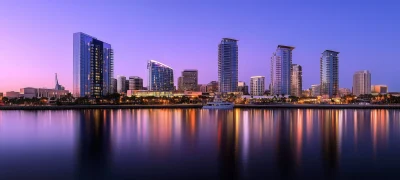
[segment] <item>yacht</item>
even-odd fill
[[[234,105],[234,104],[229,102],[225,102],[219,99],[214,99],[214,102],[210,102],[203,106],[203,109],[233,109]]]

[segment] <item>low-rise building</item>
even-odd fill
[[[311,97],[311,88],[307,89],[306,89],[302,91],[302,97]]]
[[[376,94],[387,94],[388,92],[388,86],[386,85],[372,85],[371,88],[371,93]]]
[[[127,92],[127,96],[130,97],[134,96],[137,97],[166,97],[185,96],[193,96],[197,97],[202,95],[203,93],[199,91],[188,91],[180,92],[162,91],[156,91],[138,90],[128,90]]]
[[[149,96],[158,97],[173,97],[173,92],[169,91],[155,91],[139,90],[128,90],[127,92],[127,96],[130,97],[134,96],[137,97],[151,97]]]
[[[7,99],[19,98],[20,97],[20,93],[18,92],[13,91],[9,91],[8,93],[7,91],[5,97],[9,98]]]
[[[58,99],[62,97],[67,95],[70,92],[67,90],[59,90],[43,88],[37,88],[27,87],[25,88],[21,88],[19,93],[21,97],[28,98],[32,98],[34,97],[39,98],[43,97],[48,98],[54,98]]]
[[[249,95],[249,88],[248,84],[247,86],[245,82],[241,81],[239,81],[238,84],[237,91],[240,92],[241,92],[245,95]]]
[[[345,95],[350,95],[351,94],[351,90],[348,88],[339,88],[339,93],[340,97],[347,96]]]
[[[321,95],[321,88],[320,90],[321,86],[318,84],[314,85],[312,85],[311,88],[311,97],[316,97]]]
[[[207,92],[212,93],[217,92],[219,91],[218,86],[219,88],[219,85],[217,81],[211,81],[211,82],[207,84]]]

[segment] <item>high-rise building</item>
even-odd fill
[[[386,85],[372,85],[371,88],[371,93],[385,94],[388,93],[388,86]]]
[[[143,90],[143,79],[137,76],[130,76],[129,79],[129,90]]]
[[[330,98],[337,97],[339,94],[338,89],[339,91],[339,58],[338,56],[339,52],[329,50],[325,50],[322,54],[321,58],[320,59],[320,90],[321,95],[325,98]]]
[[[237,92],[241,92],[245,95],[248,95],[249,93],[249,88],[247,84],[246,86],[246,83],[242,81],[239,81],[238,83]]]
[[[112,84],[111,88],[112,86],[112,91],[109,93],[111,94],[119,92],[117,90],[117,79],[113,78],[111,80]]]
[[[175,87],[174,88],[173,70],[172,68],[164,64],[154,60],[150,60],[147,65],[148,71],[148,89],[151,91],[174,91]]]
[[[126,85],[126,77],[124,76],[118,75],[117,78],[117,92],[120,93],[125,93],[127,92]]]
[[[321,88],[319,84],[317,85],[311,85],[311,95],[312,97],[316,97],[321,95],[320,90]]]
[[[357,71],[353,76],[353,95],[358,96],[364,94],[371,94],[371,75],[369,71],[368,70],[365,70],[361,71]]]
[[[129,79],[126,79],[125,82],[125,91],[127,92],[129,89]]]
[[[181,77],[179,77],[178,82],[178,89],[182,91],[197,91],[198,79],[198,71],[193,69],[188,69],[182,71]]]
[[[216,81],[211,81],[211,82],[207,84],[207,92],[211,93],[218,92],[219,92],[218,87],[219,89],[219,83]]]
[[[271,94],[275,95],[279,95],[283,94],[288,95],[291,93],[291,74],[292,56],[292,52],[294,48],[294,47],[289,46],[279,45],[278,46],[275,53],[274,51],[272,58],[271,56],[271,84],[270,86]]]
[[[238,76],[238,49],[237,40],[229,38],[223,38],[220,43],[218,47],[219,51],[218,52],[218,74],[219,92],[234,92],[237,90]]]
[[[183,88],[183,77],[181,76],[179,77],[178,78],[178,89],[176,90],[183,92],[184,91]]]
[[[292,96],[301,97],[302,95],[302,67],[300,65],[296,64],[292,64],[291,69],[291,94]]]
[[[114,68],[113,59],[113,50],[110,44],[106,43],[84,33],[79,32],[73,34],[73,95],[76,97],[80,97],[87,96],[95,98],[99,98],[104,95],[108,94],[111,90],[111,80],[113,77],[113,66]]]
[[[55,75],[55,90],[65,90],[64,86],[60,85],[58,81],[57,72]]]
[[[263,76],[252,76],[250,80],[250,95],[255,96],[262,96],[264,94],[265,88],[265,77]]]

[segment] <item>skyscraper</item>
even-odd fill
[[[99,98],[104,95],[105,95],[111,91],[111,80],[113,77],[113,50],[110,44],[106,43],[86,34],[79,32],[73,34],[73,95],[76,97],[80,97],[87,96],[95,98]]]
[[[329,50],[325,50],[322,54],[321,58],[320,59],[320,83],[321,88],[320,92],[322,97],[326,98],[330,98],[337,97],[339,94],[338,89],[339,91],[339,58],[338,56],[339,52]]]
[[[137,76],[130,76],[129,79],[129,90],[142,90],[143,88],[143,79]]]
[[[292,64],[291,69],[291,94],[292,96],[301,97],[302,95],[302,67],[300,65],[296,64]]]
[[[130,84],[129,79],[126,79],[125,82],[125,91],[126,93],[129,89],[129,82]]]
[[[181,88],[182,91],[197,91],[198,79],[198,71],[194,69],[187,69],[182,71]],[[178,85],[179,87],[179,84]]]
[[[362,71],[357,71],[353,76],[353,95],[360,96],[358,95],[365,94],[371,94],[371,75],[369,71],[368,70],[364,70]]]
[[[117,78],[117,92],[120,93],[126,93],[127,89],[126,88],[126,78],[127,77],[118,75]]]
[[[174,87],[173,70],[172,68],[164,64],[154,60],[150,60],[147,65],[148,71],[148,89],[151,91],[174,91]]]
[[[250,95],[255,96],[262,96],[265,90],[265,77],[263,76],[252,76],[250,80]]]
[[[219,92],[234,92],[237,90],[238,76],[238,49],[237,40],[229,38],[223,38],[220,43],[218,47],[219,48],[218,55],[218,76],[219,88]]]
[[[271,83],[270,88],[271,94],[275,95],[279,95],[283,94],[288,95],[291,93],[291,75],[292,55],[292,51],[295,47],[280,45],[278,45],[278,46],[275,53],[274,51],[272,58],[271,56]]]
[[[178,89],[176,90],[183,92],[184,91],[183,88],[183,77],[181,76],[179,77],[178,78]]]

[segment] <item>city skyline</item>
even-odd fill
[[[49,2],[20,4],[6,1],[4,6],[0,7],[2,17],[14,17],[12,22],[4,18],[0,20],[3,25],[1,31],[3,42],[0,46],[1,51],[0,60],[5,67],[0,75],[0,92],[15,91],[23,87],[46,87],[50,88],[54,86],[54,73],[58,73],[60,82],[72,93],[72,43],[71,34],[75,32],[84,32],[112,44],[116,53],[114,74],[142,76],[147,83],[146,64],[149,59],[156,59],[174,68],[176,73],[188,68],[199,69],[199,83],[204,84],[217,80],[217,69],[216,65],[218,41],[224,37],[231,37],[240,40],[239,67],[239,81],[244,81],[249,85],[249,77],[256,75],[266,76],[266,84],[269,84],[269,58],[277,44],[285,44],[295,46],[293,61],[303,66],[303,89],[319,83],[319,56],[324,49],[331,49],[340,52],[340,61],[347,64],[339,67],[339,87],[352,88],[352,74],[359,69],[368,69],[373,75],[371,84],[387,84],[390,91],[400,91],[400,84],[395,83],[398,76],[395,67],[400,66],[391,53],[394,49],[399,27],[390,22],[398,18],[388,13],[380,13],[384,8],[387,12],[391,7],[385,4],[371,3],[360,7],[355,3],[347,3],[338,16],[320,14],[319,4],[293,2],[289,8],[293,11],[284,16],[274,16],[274,11],[253,13],[255,9],[265,8],[268,4],[258,3],[254,5],[235,3],[229,7],[245,12],[230,19],[225,15],[217,16],[223,3],[217,2],[211,6],[207,3],[160,3],[160,7],[151,5],[145,2],[128,3],[124,6],[137,10],[134,14],[128,12],[127,17],[138,16],[130,21],[118,12],[110,18],[114,28],[105,22],[90,23],[80,18],[88,13],[81,10],[90,5],[103,9],[107,6],[110,10],[124,9],[123,6],[106,4],[80,3],[81,8],[71,3],[53,3]],[[41,42],[39,37],[46,37],[57,40],[57,46]],[[170,13],[163,11],[165,7],[181,9],[187,7],[185,11]],[[15,13],[24,8],[29,16],[19,16]],[[209,11],[209,15],[199,16],[192,12]],[[308,19],[300,27],[294,20]],[[344,24],[341,28],[329,25],[323,20],[329,20],[329,24]],[[281,28],[272,28],[271,24],[279,24]],[[23,48],[26,53],[18,53],[18,48]],[[105,17],[107,13],[99,13],[99,17]],[[280,32],[286,32],[284,36],[276,36]],[[142,10],[150,7],[152,13]],[[221,23],[221,18],[229,20]],[[315,12],[307,11],[311,7]],[[294,25],[297,30],[290,30]],[[195,41],[188,42],[189,37]],[[360,53],[366,51],[377,53]],[[317,33],[315,27],[320,27]],[[315,17],[317,13],[322,17]],[[50,17],[49,14],[58,14]],[[173,19],[179,22],[174,24]],[[299,17],[292,16],[297,13]],[[6,9],[1,7],[13,7]],[[260,18],[266,20],[260,22]],[[303,14],[298,12],[308,12]]]

